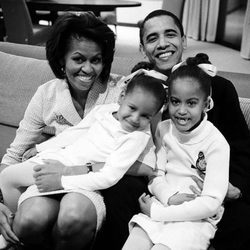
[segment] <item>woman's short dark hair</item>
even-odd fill
[[[183,27],[181,22],[177,16],[171,12],[161,9],[157,9],[159,10],[155,10],[148,14],[140,24],[139,26],[140,30],[139,32],[140,42],[143,46],[143,41],[144,29],[145,23],[150,19],[155,18],[153,17],[163,16],[167,16],[171,17],[178,28],[180,32],[182,38],[184,35]]]
[[[166,92],[164,88],[165,81],[162,80],[148,75],[143,74],[140,74],[136,75],[129,81],[127,86],[126,89],[126,94],[130,93],[136,88],[140,88],[154,95],[158,105],[158,112],[160,109],[166,101]]]
[[[64,57],[68,51],[72,39],[80,39],[83,37],[87,39],[91,40],[95,42],[101,47],[104,67],[102,72],[100,76],[102,81],[106,82],[109,76],[114,54],[115,42],[115,36],[113,31],[103,22],[98,18],[91,12],[83,12],[80,14],[76,14],[68,12],[58,18],[52,27],[49,39],[47,40],[46,47],[46,56],[50,66],[56,77],[61,79],[65,78],[64,63]]]
[[[211,77],[201,69],[198,65],[203,63],[210,64],[209,58],[206,54],[202,53],[198,53],[195,57],[190,57],[186,59],[186,64],[181,66],[178,68],[173,72],[172,72],[167,80],[167,85],[169,86],[169,90],[171,93],[171,88],[173,83],[176,79],[181,78],[189,77],[196,80],[199,84],[201,89],[202,89],[205,94],[206,97],[210,95],[211,93]]]

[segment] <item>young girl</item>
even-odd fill
[[[39,152],[38,155],[20,164],[13,165],[3,170],[0,176],[0,183],[5,203],[15,213],[17,200],[21,194],[21,189],[25,187],[30,186],[22,195],[19,201],[19,205],[25,200],[31,197],[42,196],[63,193],[80,193],[97,201],[97,228],[98,230],[105,216],[105,206],[100,193],[91,191],[105,189],[117,183],[136,160],[145,148],[150,137],[150,122],[165,102],[165,92],[163,86],[163,81],[143,74],[140,74],[133,77],[128,84],[126,88],[122,93],[120,99],[120,106],[116,103],[100,105],[94,109],[77,125],[67,129],[57,136],[37,146]],[[56,190],[46,187],[42,173],[35,173],[35,185],[29,186],[34,183],[33,174],[33,167],[39,163],[42,164],[45,159],[52,159],[57,160],[68,166],[82,165],[86,164],[86,167],[81,166],[81,175],[69,176],[64,171],[61,180],[61,186],[60,190]],[[106,162],[102,169],[96,172],[92,172],[91,165],[86,163],[95,163],[98,162]],[[53,209],[46,211],[46,205],[42,213],[57,213],[57,207],[54,212]]]
[[[203,70],[210,74],[214,73],[212,64],[197,64],[196,58],[186,60],[186,65],[177,65],[167,81],[169,86],[168,107],[170,119],[159,123],[156,132],[157,163],[159,175],[148,185],[153,197],[143,194],[139,200],[142,213],[134,216],[130,222],[130,234],[122,250],[145,249],[163,249],[180,250],[195,249],[199,250],[207,248],[216,231],[216,225],[221,219],[223,212],[222,204],[227,191],[229,175],[229,145],[223,136],[213,124],[208,121],[206,112],[212,108],[210,77]],[[192,179],[204,176],[203,191],[198,195],[191,191],[192,187],[198,188]]]

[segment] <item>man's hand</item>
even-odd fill
[[[34,172],[33,176],[35,180],[35,184],[36,184],[39,191],[42,192],[54,191],[55,190],[63,189],[61,182],[61,178],[66,167],[65,165],[58,161],[54,160],[44,160],[44,164],[40,165],[37,165],[33,168]]]
[[[0,232],[6,240],[12,243],[17,244],[19,243],[19,239],[18,238],[14,233],[11,228],[13,222],[14,216],[14,215],[8,208],[8,207],[1,203],[0,204]]]
[[[241,194],[241,193],[240,189],[234,186],[230,183],[229,182],[228,189],[225,200],[230,201],[240,198]]]
[[[143,213],[150,217],[150,214],[151,206],[153,202],[151,197],[149,196],[151,195],[146,195],[144,192],[139,198],[139,203],[142,213]]]
[[[241,193],[240,189],[234,186],[229,182],[228,187],[227,193],[225,199],[227,201],[232,201],[237,199],[241,197]],[[203,181],[199,178],[195,176],[192,176],[192,178],[196,183],[199,188],[199,190],[194,186],[191,185],[190,188],[194,193],[195,194],[199,195],[200,194],[202,189],[203,189]]]

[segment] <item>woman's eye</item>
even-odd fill
[[[98,58],[94,58],[92,61],[93,64],[98,64],[102,62],[102,58],[96,57]]]
[[[77,58],[73,58],[73,61],[77,63],[78,64],[80,64],[84,62],[84,60],[80,57],[75,57]]]

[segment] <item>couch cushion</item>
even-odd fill
[[[23,118],[24,112],[31,98],[35,92],[38,86],[54,78],[55,77],[50,68],[46,60],[40,60],[32,58],[24,57],[20,56],[12,55],[2,52],[0,52],[0,66],[1,70],[0,77],[0,123],[14,126],[18,126],[19,122]]]
[[[241,109],[243,113],[249,129],[250,131],[250,98],[243,98],[241,97],[239,98]]]

